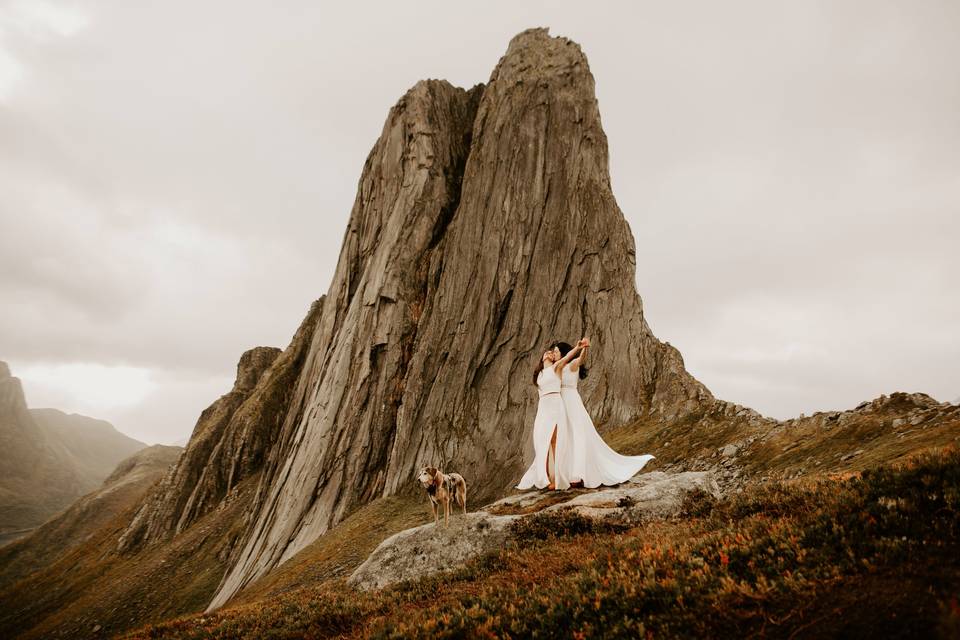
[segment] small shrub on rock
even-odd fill
[[[590,535],[620,533],[628,530],[629,526],[619,523],[592,518],[571,510],[538,513],[528,517],[519,519],[511,524],[511,531],[518,541],[569,537],[581,535]]]

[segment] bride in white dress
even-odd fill
[[[566,417],[569,422],[572,455],[567,459],[572,467],[566,472],[572,483],[582,482],[584,487],[593,488],[603,485],[615,485],[627,481],[639,472],[654,455],[623,456],[609,447],[598,433],[577,389],[578,380],[586,375],[585,363],[590,343],[589,339],[585,338],[574,347],[564,343],[556,343],[564,360],[573,355],[561,370],[561,396]]]
[[[538,387],[539,399],[533,430],[533,439],[535,454],[534,460],[516,487],[520,489],[538,488],[557,489],[567,489],[570,485],[571,455],[574,450],[571,441],[570,424],[566,416],[561,395],[561,383],[560,372],[577,354],[572,351],[566,358],[562,356],[559,349],[554,345],[542,355],[541,361],[532,378]]]

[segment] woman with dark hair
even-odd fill
[[[593,488],[601,485],[615,485],[630,480],[654,455],[622,456],[607,445],[597,431],[577,389],[578,380],[587,377],[585,364],[590,344],[589,338],[583,338],[574,348],[565,343],[558,343],[559,352],[566,363],[561,369],[561,396],[565,415],[569,423],[569,436],[571,455],[568,460],[570,466],[566,473],[573,483],[582,482],[584,487]]]
[[[555,342],[543,355],[533,374],[533,382],[538,386],[539,400],[533,430],[534,460],[518,484],[517,489],[544,488],[552,490],[569,488],[572,450],[569,421],[566,417],[560,391],[561,384],[560,371],[579,353],[579,349],[571,350],[563,357]]]

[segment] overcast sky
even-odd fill
[[[581,44],[590,60],[610,149],[613,190],[637,238],[638,286],[652,330],[682,351],[689,369],[717,395],[779,418],[844,407],[896,390],[926,392],[943,401],[960,396],[960,251],[960,3],[953,1],[602,3],[485,2],[466,12],[450,2],[362,3],[195,1],[188,2],[0,0],[0,355],[23,380],[29,403],[108,419],[124,432],[152,444],[187,437],[201,410],[230,388],[240,353],[254,345],[286,346],[312,301],[327,290],[363,163],[393,103],[420,78],[444,78],[464,88],[486,80],[515,32],[542,25]]]

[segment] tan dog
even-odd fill
[[[437,468],[427,466],[422,468],[417,478],[426,491],[430,500],[431,511],[435,520],[435,524],[439,525],[439,505],[443,504],[445,526],[448,526],[448,522],[451,498],[462,507],[464,515],[466,514],[466,482],[460,474],[454,473],[445,474]]]

